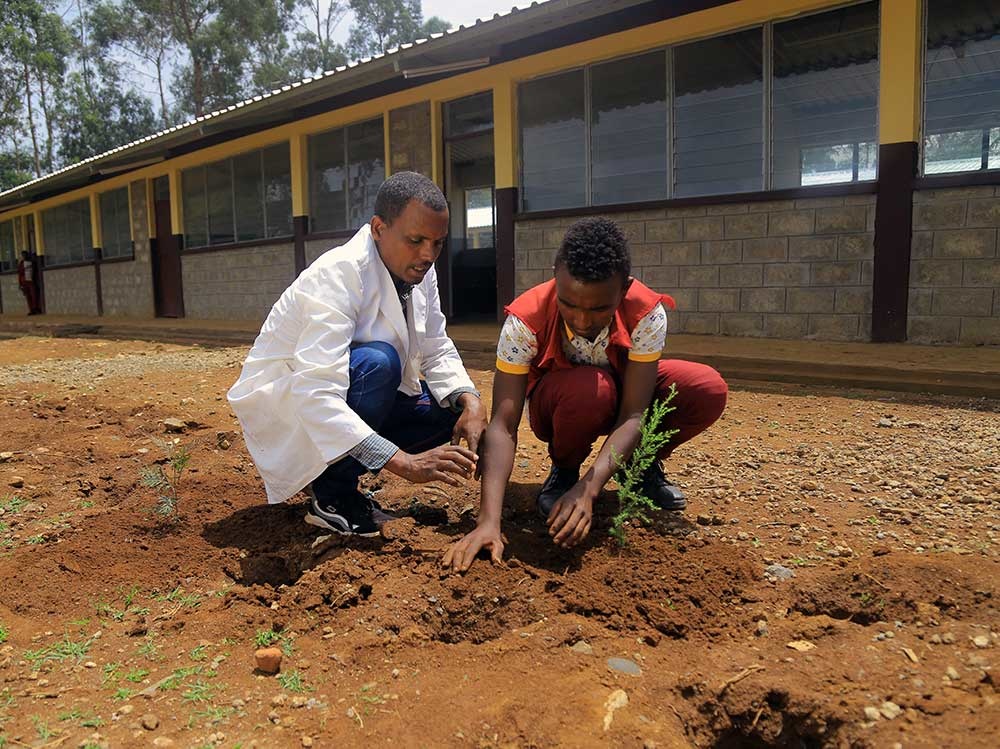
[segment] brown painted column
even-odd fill
[[[43,315],[46,311],[44,277],[45,256],[33,255],[29,257],[34,266],[34,274],[38,306]]]
[[[497,299],[497,319],[501,322],[504,318],[504,307],[514,299],[515,287],[515,227],[514,216],[517,204],[517,187],[495,189],[496,211],[496,245]]]
[[[294,244],[294,264],[296,277],[304,271],[306,267],[305,238],[308,231],[308,216],[293,216],[293,222]]]
[[[103,316],[103,303],[102,280],[101,272],[102,252],[102,248],[93,248],[94,258],[95,283],[96,291],[96,298],[97,312],[98,316]]]
[[[879,174],[875,223],[872,313],[872,341],[877,342],[901,342],[906,340],[912,231],[913,192],[918,160],[918,145],[914,142],[881,145],[879,151]]]

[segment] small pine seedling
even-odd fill
[[[657,454],[679,430],[662,428],[664,417],[677,407],[669,405],[676,395],[676,386],[672,384],[666,399],[655,399],[643,414],[640,427],[640,439],[628,460],[624,461],[620,455],[612,454],[618,469],[615,476],[618,486],[619,511],[612,519],[609,534],[623,547],[627,545],[626,528],[630,521],[637,520],[645,524],[651,522],[647,512],[656,511],[656,504],[642,493],[642,480],[645,473],[657,458]]]
[[[179,499],[178,491],[182,476],[190,461],[190,454],[177,438],[169,441],[159,443],[166,455],[166,460],[164,464],[157,464],[143,469],[140,476],[142,484],[159,492],[154,509],[155,513],[164,517],[177,515]]]

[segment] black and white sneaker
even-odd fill
[[[305,523],[343,535],[354,535],[366,537],[378,536],[381,523],[376,521],[374,504],[358,491],[347,502],[341,502],[341,507],[325,506],[312,496],[309,509],[305,517]],[[392,517],[378,509],[379,515],[388,518]]]

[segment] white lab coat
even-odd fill
[[[349,384],[350,345],[381,340],[395,347],[403,367],[400,391],[408,395],[419,394],[421,374],[438,403],[461,387],[474,388],[454,344],[448,336],[440,304],[435,271],[432,267],[421,283],[413,288],[405,320],[391,275],[382,262],[367,224],[345,245],[325,252],[286,289],[270,312],[246,360],[239,378],[228,392],[228,400],[243,429],[246,444],[264,481],[269,503],[283,502],[315,479],[325,468],[375,432],[345,403]]]

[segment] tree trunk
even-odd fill
[[[28,111],[28,118],[29,126],[32,142],[35,173],[36,177],[41,177],[41,169],[38,146],[36,128],[33,116],[33,108],[30,84],[30,74],[28,65],[24,62],[24,72],[25,92]]]
[[[38,78],[40,93],[40,99],[46,131],[47,140],[45,145],[46,159],[46,169],[51,171],[53,167],[53,129],[52,118],[49,111],[46,94],[46,88],[43,74],[38,74]]]
[[[164,90],[163,81],[162,61],[163,57],[162,51],[157,57],[155,62],[158,88],[161,106],[161,112],[163,123],[165,129],[169,127],[169,122],[168,113]]]

